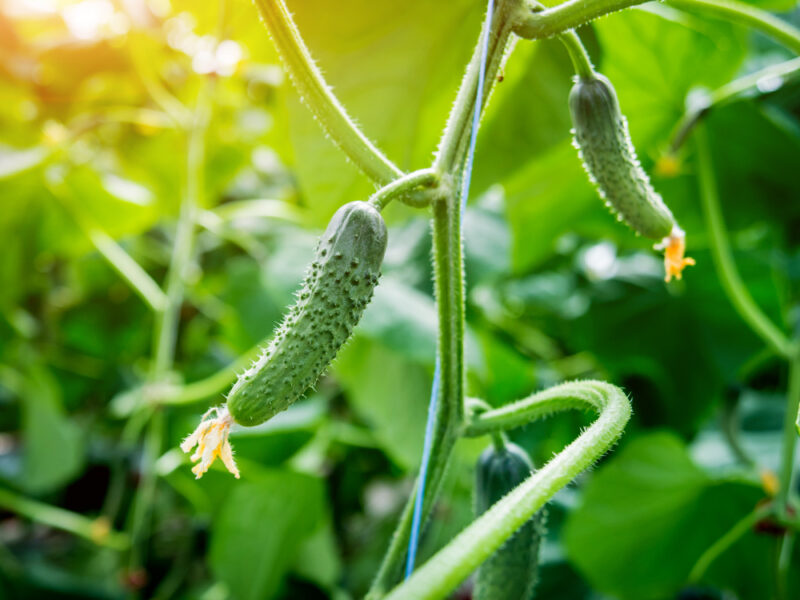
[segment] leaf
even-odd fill
[[[313,534],[307,538],[300,548],[292,570],[296,574],[317,584],[327,589],[333,589],[341,574],[342,568],[342,563],[337,546],[335,533],[331,522],[329,520]]]
[[[23,414],[22,429],[24,438],[23,457],[23,470],[20,486],[33,494],[42,494],[58,488],[71,480],[82,471],[85,458],[85,440],[83,431],[65,415],[61,402],[61,396],[57,381],[48,371],[39,366],[32,366],[27,373],[21,399]]]
[[[336,4],[336,11],[324,0],[288,2],[300,32],[334,92],[368,138],[403,170],[428,166],[459,83],[480,30],[479,22],[482,5],[462,0],[433,4],[424,0],[411,0],[402,4],[364,0],[347,0]],[[289,127],[300,187],[321,224],[344,202],[366,198],[374,187],[325,135],[293,91],[289,103]]]
[[[421,455],[423,437],[430,394],[431,378],[428,370],[377,342],[370,341],[362,337],[355,337],[340,353],[334,364],[335,371],[347,393],[348,400],[354,409],[370,426],[376,438],[389,456],[404,468],[410,468],[418,463]]]
[[[497,82],[479,132],[472,187],[473,192],[480,192],[497,182],[506,180],[549,149],[570,136],[571,123],[569,115],[567,100],[574,73],[571,62],[561,42],[552,39],[534,43],[520,39],[504,69],[502,82]]]
[[[512,232],[512,264],[515,271],[525,271],[539,263],[552,253],[556,239],[565,233],[572,231],[587,210],[603,213],[602,203],[588,179],[575,150],[566,140],[532,163],[505,184],[507,216]],[[614,225],[613,219],[608,219]]]
[[[584,490],[582,505],[569,516],[564,529],[564,541],[567,554],[596,590],[627,600],[652,600],[674,596],[685,581],[692,566],[706,549],[755,506],[760,494],[758,489],[743,484],[719,482],[710,478],[692,462],[683,441],[667,432],[646,435],[632,441],[594,474]]]
[[[596,22],[596,29],[604,54],[600,69],[615,86],[623,114],[627,116],[632,136],[640,154],[647,154],[653,141],[662,142],[683,113],[685,99],[691,88],[705,86],[713,89],[731,80],[736,74],[745,54],[745,45],[742,30],[726,23],[684,13],[663,5],[648,5],[648,7],[619,12]]]
[[[216,577],[226,584],[233,597],[242,600],[260,600],[276,597],[282,579],[297,556],[304,541],[320,526],[324,511],[324,490],[321,481],[310,476],[287,471],[266,471],[253,482],[237,483],[226,499],[216,520],[211,539],[210,563]]]

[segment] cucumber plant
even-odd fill
[[[588,174],[611,209],[637,233],[658,240],[665,253],[666,280],[680,277],[684,267],[695,263],[684,256],[685,235],[639,163],[612,83],[594,70],[573,28],[597,17],[642,2],[638,0],[600,0],[590,3],[572,1],[547,9],[534,0],[491,0],[479,42],[468,66],[430,169],[404,174],[358,129],[317,69],[283,0],[255,0],[275,45],[303,99],[335,142],[360,169],[381,187],[369,202],[353,202],[339,209],[321,239],[296,302],[257,361],[241,375],[229,393],[226,406],[211,410],[181,447],[188,452],[196,445],[194,470],[199,478],[217,457],[238,477],[228,437],[231,425],[253,426],[270,418],[300,398],[324,371],[350,336],[374,290],[386,245],[386,230],[380,212],[393,198],[430,211],[432,217],[435,290],[439,320],[437,357],[442,383],[433,391],[437,400],[427,487],[420,493],[422,521],[429,517],[456,441],[460,438],[491,435],[496,443],[480,460],[476,470],[476,520],[398,586],[397,581],[412,527],[413,495],[406,506],[368,597],[399,599],[443,598],[478,568],[477,598],[529,598],[535,580],[537,547],[542,535],[542,509],[555,493],[603,456],[620,437],[631,415],[630,401],[620,388],[600,381],[577,381],[558,385],[503,407],[470,412],[465,404],[463,231],[459,182],[471,160],[473,127],[491,92],[491,85],[482,90],[482,81],[495,82],[516,36],[533,40],[556,36],[566,45],[578,76],[567,101],[574,124],[575,141]],[[533,471],[522,450],[503,441],[503,432],[563,410],[590,409],[599,415],[594,423],[543,467]],[[754,8],[740,6],[733,0],[720,5],[704,0],[666,0],[677,9],[707,11],[760,28],[795,49],[800,47],[800,35]],[[794,413],[800,396],[800,350],[768,323],[734,281],[726,287],[747,320],[793,365]],[[789,421],[780,494],[783,510],[787,510],[794,447],[793,422]],[[731,280],[731,262],[722,249],[715,260],[724,276]],[[711,241],[724,247],[719,235]]]

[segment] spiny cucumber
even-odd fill
[[[537,576],[539,547],[544,531],[545,514],[543,509],[538,512],[481,565],[477,573],[474,596],[475,600],[528,600],[532,598]],[[515,444],[504,442],[501,448],[496,444],[488,448],[481,454],[476,467],[475,498],[475,515],[480,515],[532,474],[533,465],[526,452]]]
[[[630,136],[626,119],[621,113],[615,89],[609,80],[601,74],[596,73],[590,78],[578,77],[569,95],[569,105],[574,128],[574,143],[579,152],[589,176],[610,209],[640,235],[659,240],[670,236],[677,225],[672,213],[652,186],[648,177],[638,161]]]
[[[289,311],[271,341],[253,365],[239,377],[228,395],[227,408],[234,421],[244,426],[253,426],[264,422],[290,406],[312,386],[350,336],[371,298],[379,277],[387,243],[386,225],[379,212],[367,202],[351,202],[341,207],[334,215],[318,243],[315,260],[309,268],[295,304]]]

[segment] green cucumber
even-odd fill
[[[341,347],[349,338],[371,298],[379,277],[387,243],[386,225],[379,212],[370,203],[357,201],[346,204],[335,213],[319,241],[314,262],[310,265],[296,301],[275,333],[272,340],[252,366],[240,376],[227,397],[227,409],[235,422],[245,426],[253,426],[264,422],[290,406],[312,386],[334,358]]]
[[[473,598],[477,600],[528,600],[532,598],[537,576],[539,547],[544,532],[545,512],[543,508],[515,533],[491,556],[478,568]],[[501,448],[496,444],[486,449],[481,455],[476,466],[475,497],[475,515],[480,515],[531,475],[534,469],[531,460],[523,449],[514,444],[505,442]]]
[[[621,113],[617,96],[612,84],[605,76],[595,73],[591,78],[579,77],[569,94],[569,106],[573,123],[574,143],[592,182],[597,188],[607,207],[639,234],[658,240],[668,237],[677,225],[672,213],[652,186],[648,176],[640,165],[630,138],[627,121]]]

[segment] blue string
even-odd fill
[[[428,411],[423,448],[423,454],[420,467],[418,490],[415,499],[406,564],[405,577],[409,578],[414,569],[418,544],[425,488],[438,401],[438,392],[440,384],[441,368],[438,352],[437,354]],[[485,78],[486,59],[488,54],[488,43],[494,5],[494,0],[488,0],[488,5],[483,37],[474,112],[472,122],[470,140],[462,177],[460,212],[460,218],[463,225],[463,222],[471,179],[473,160],[479,123]]]

